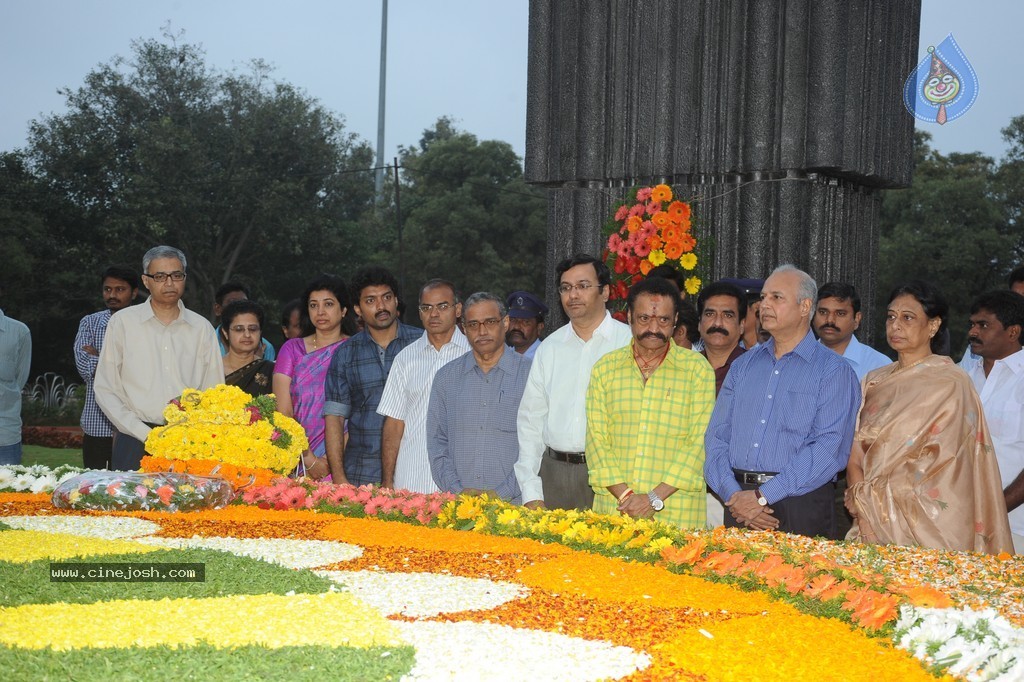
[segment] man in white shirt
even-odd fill
[[[144,451],[144,443],[152,428],[165,422],[162,413],[168,401],[180,395],[185,387],[203,390],[224,382],[223,364],[212,325],[203,317],[185,308],[181,300],[185,287],[187,265],[185,256],[178,248],[158,246],[148,250],[143,259],[143,284],[151,293],[146,303],[120,310],[110,318],[95,375],[94,388],[96,402],[116,429],[110,467],[115,470],[137,470]]]
[[[855,288],[847,283],[831,282],[821,286],[818,291],[818,301],[813,321],[814,330],[821,343],[846,359],[855,371],[858,379],[862,381],[869,372],[892,363],[890,358],[870,347],[859,342],[854,333],[859,327],[862,318],[860,298]]]
[[[556,270],[556,279],[562,305],[571,322],[548,336],[536,352],[518,414],[519,457],[514,468],[526,507],[571,508],[584,509],[592,507],[594,493],[589,483],[585,452],[586,432],[586,393],[593,365],[606,353],[624,346],[633,338],[629,326],[613,319],[605,307],[610,291],[610,273],[604,263],[586,253],[561,261]]]
[[[1024,554],[1024,351],[1021,344],[1021,334],[1024,329],[1024,297],[1010,290],[994,290],[981,295],[971,304],[968,342],[974,357],[965,357],[960,364],[971,378],[980,396],[994,446],[999,467],[1016,554]]]
[[[426,417],[435,373],[446,364],[470,351],[469,342],[455,324],[463,311],[454,284],[443,279],[431,279],[420,290],[418,309],[425,331],[421,338],[402,349],[394,359],[377,411],[384,419],[382,438],[382,486],[424,493],[438,492],[438,488],[431,473],[426,440]]]

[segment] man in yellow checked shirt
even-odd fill
[[[626,299],[633,342],[602,357],[594,366],[587,394],[587,452],[590,482],[595,491],[594,510],[601,513],[621,512],[635,518],[655,518],[673,525],[691,528],[704,527],[706,519],[703,439],[715,402],[715,376],[710,364],[698,353],[670,343],[681,303],[678,289],[669,281],[655,277],[633,285]]]

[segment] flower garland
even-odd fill
[[[146,452],[157,457],[180,460],[215,460],[241,467],[264,469],[284,474],[294,469],[302,452],[308,448],[308,441],[302,427],[294,420],[276,412],[276,401],[273,395],[251,397],[238,387],[221,384],[204,391],[185,389],[179,399],[172,400],[164,410],[165,426],[154,428],[145,442]]]
[[[656,267],[666,265],[680,273],[686,294],[695,295],[700,289],[702,281],[695,273],[699,260],[697,252],[697,240],[691,232],[691,207],[685,202],[673,199],[672,189],[668,185],[660,184],[653,187],[643,187],[637,190],[635,204],[623,203],[618,207],[610,224],[605,251],[605,260],[612,273],[611,300],[624,300],[631,285],[642,280]]]

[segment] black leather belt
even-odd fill
[[[762,485],[773,479],[777,474],[777,472],[759,472],[733,469],[737,481],[742,485]]]
[[[564,452],[555,450],[549,447],[547,451],[550,457],[555,460],[574,464],[586,464],[585,452]]]

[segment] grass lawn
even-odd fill
[[[40,464],[53,468],[63,465],[83,466],[82,451],[78,449],[59,449],[23,444],[22,449],[22,462],[25,466]]]

